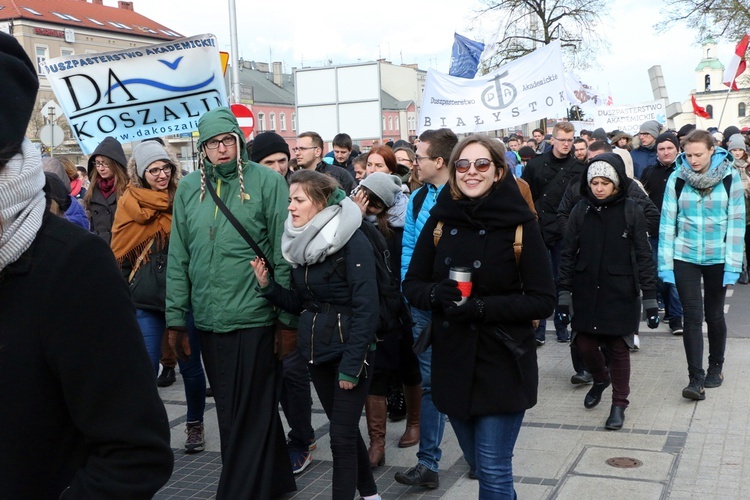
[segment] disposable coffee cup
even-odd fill
[[[456,281],[458,283],[458,287],[461,293],[461,300],[455,303],[459,305],[465,304],[471,294],[472,288],[472,269],[465,267],[451,267],[449,271],[449,278]]]

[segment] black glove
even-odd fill
[[[556,313],[558,321],[562,324],[566,326],[571,323],[571,319],[570,306],[568,305],[558,305]]]
[[[457,306],[455,304],[461,300],[461,293],[457,286],[458,284],[456,280],[446,279],[433,286],[430,293],[430,301],[434,309],[446,309]]]
[[[660,322],[659,314],[658,308],[650,308],[646,310],[647,324],[648,328],[652,329],[656,329]]]
[[[646,319],[648,328],[653,329],[657,328],[659,324],[660,320],[658,313],[658,302],[654,299],[643,299],[643,306],[646,312]]]
[[[459,306],[451,307],[444,309],[444,315],[448,320],[460,322],[483,322],[485,316],[484,303],[481,298],[471,298],[465,303]]]

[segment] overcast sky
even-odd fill
[[[492,40],[492,24],[486,19],[477,21],[475,11],[479,0],[411,0],[386,4],[374,1],[369,8],[364,1],[320,0],[316,2],[237,1],[239,55],[246,60],[282,61],[287,72],[293,67],[364,62],[383,57],[395,63],[417,63],[420,68],[448,72],[454,31],[487,43]],[[606,91],[608,85],[617,106],[653,100],[647,70],[657,63],[662,67],[671,101],[685,101],[695,86],[695,68],[701,58],[702,48],[694,45],[694,37],[682,26],[658,37],[652,27],[661,18],[662,0],[629,0],[628,2],[612,1],[611,6],[603,15],[602,31],[607,34],[611,50],[599,54],[597,68],[577,74],[583,81]],[[135,10],[186,36],[211,33],[218,37],[221,50],[230,51],[229,0],[157,0],[134,0]],[[734,43],[719,45],[718,56],[726,65],[734,49]],[[104,0],[105,5],[117,5],[116,0]]]

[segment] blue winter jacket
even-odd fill
[[[87,217],[84,209],[75,197],[69,195],[71,200],[70,205],[65,214],[65,218],[69,221],[75,224],[80,226],[88,231],[90,230],[89,221]]]
[[[716,147],[712,159],[710,171],[728,163],[724,177],[731,176],[732,180],[729,195],[721,181],[704,197],[686,181],[677,200],[675,185],[677,176],[684,179],[691,168],[683,153],[677,158],[675,170],[669,178],[665,190],[660,222],[658,257],[658,274],[663,281],[674,284],[674,259],[698,265],[724,264],[725,284],[735,281],[742,269],[745,227],[745,207],[743,186],[739,174],[733,166],[733,156],[722,148]]]
[[[407,271],[420,233],[430,215],[430,210],[435,204],[438,196],[443,186],[437,187],[430,184],[426,184],[413,192],[407,207],[406,216],[406,221],[402,241],[401,272],[401,280],[403,281]],[[413,200],[417,197],[417,193],[426,188],[428,192],[421,207],[416,219],[413,214],[414,206]]]

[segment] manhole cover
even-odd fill
[[[643,462],[637,459],[628,457],[615,457],[606,460],[607,465],[618,468],[636,468],[642,466]]]

